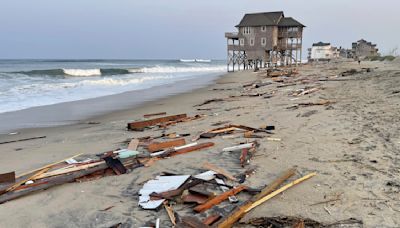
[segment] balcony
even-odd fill
[[[238,37],[238,33],[236,32],[226,32],[225,35],[226,38],[231,39],[240,39]]]

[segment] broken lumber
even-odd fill
[[[9,201],[29,194],[37,191],[47,189],[54,186],[60,185],[65,183],[72,182],[76,179],[107,168],[107,166],[104,162],[104,164],[95,167],[80,171],[72,173],[68,175],[57,176],[43,180],[43,184],[42,184],[27,188],[17,191],[12,191],[4,194],[0,196],[0,204]]]
[[[203,168],[214,171],[215,172],[224,176],[233,181],[237,181],[237,178],[236,178],[228,172],[225,170],[221,168],[219,168],[214,165],[210,163],[207,162],[203,164]]]
[[[239,193],[247,188],[247,186],[241,185],[237,187],[223,193],[215,197],[203,204],[197,206],[193,209],[197,212],[203,212],[222,202],[227,199],[228,199],[229,196],[233,196]]]
[[[137,139],[132,139],[129,144],[127,148],[129,150],[136,151],[140,141]]]
[[[167,212],[169,219],[170,217],[171,223],[175,226],[176,224],[176,219],[175,214],[172,207],[168,205],[167,201],[164,202],[164,207]]]
[[[21,174],[17,176],[17,178],[28,175],[29,174],[42,170],[46,168],[48,168],[58,164],[66,161],[67,160],[75,158],[83,154],[81,153],[82,154],[78,154],[73,156],[69,158],[64,159],[60,161],[52,163],[37,169]]]
[[[15,176],[15,172],[10,172],[8,173],[0,174],[0,184],[7,183],[14,183],[16,179]]]
[[[5,144],[17,142],[27,141],[31,140],[38,139],[46,138],[46,136],[37,136],[39,137],[34,137],[22,139],[14,140],[10,141],[0,142],[0,144]]]
[[[35,177],[31,178],[31,180],[37,180],[50,177],[67,174],[70,173],[83,170],[101,165],[107,163],[104,161],[98,161],[100,162],[96,162],[82,165],[77,166],[73,166],[70,168],[63,168],[48,172],[41,173],[40,175],[36,175]]]
[[[226,99],[209,99],[211,100],[207,100],[200,104],[195,105],[194,107],[204,106],[205,105],[215,102],[221,102],[225,100]]]
[[[205,225],[210,225],[208,226],[212,225],[221,218],[221,215],[217,214],[213,214],[209,216],[202,221]]]
[[[311,178],[317,174],[315,172],[307,175],[292,182],[273,192],[268,195],[264,196],[253,203],[250,207],[245,210],[245,212],[248,212],[258,206],[272,198],[290,188],[306,180]]]
[[[162,117],[154,119],[142,121],[139,121],[128,123],[128,127],[127,125],[128,130],[131,130],[140,131],[147,127],[150,127],[158,124],[165,123],[171,121],[175,121],[187,118],[187,114],[177,114],[179,115],[174,115],[170,116]]]
[[[295,169],[289,169],[276,179],[251,200],[248,201],[241,206],[236,209],[229,215],[223,218],[223,220],[218,223],[217,227],[220,228],[228,228],[232,227],[234,223],[244,216],[246,213],[246,209],[250,207],[252,203],[271,193],[276,189],[284,182],[288,179],[295,174]]]
[[[199,144],[193,146],[180,149],[178,149],[169,154],[168,156],[174,156],[191,152],[198,150],[203,149],[214,146],[214,143],[210,142],[208,142]]]
[[[245,144],[242,144],[237,146],[227,147],[228,148],[223,148],[223,152],[228,152],[235,151],[239,150],[252,148],[256,146],[255,145],[254,143],[249,143]]]
[[[148,151],[152,153],[164,149],[180,146],[182,146],[186,144],[185,139],[182,138],[180,139],[170,141],[160,142],[156,142],[149,145],[148,146]]]

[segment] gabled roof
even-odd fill
[[[278,24],[279,27],[305,27],[305,26],[293,18],[291,17],[284,17],[283,19],[282,17]]]
[[[315,43],[311,46],[328,46],[332,44],[329,43],[317,42],[319,43]]]
[[[236,27],[255,26],[269,26],[278,25],[280,19],[284,17],[284,13],[282,11],[279,11],[275,12],[266,12],[262,13],[246,14],[245,15],[241,21]]]

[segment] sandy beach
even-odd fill
[[[0,227],[109,227],[121,222],[123,227],[139,227],[160,217],[162,227],[172,227],[165,210],[153,211],[143,210],[138,205],[138,192],[145,182],[164,172],[183,174],[197,174],[203,171],[202,164],[207,161],[225,169],[236,176],[253,167],[255,173],[249,176],[243,184],[256,188],[261,188],[268,184],[284,171],[293,167],[297,168],[296,178],[312,172],[317,172],[317,176],[289,190],[254,209],[244,217],[238,227],[253,227],[248,223],[257,218],[288,216],[314,220],[327,225],[352,218],[362,221],[363,225],[355,224],[339,227],[400,227],[400,179],[399,175],[400,131],[400,62],[372,62],[364,61],[359,65],[353,61],[323,63],[298,67],[299,74],[278,81],[265,77],[263,72],[244,71],[226,74],[217,79],[212,85],[138,105],[130,109],[119,111],[89,119],[83,119],[77,124],[45,128],[21,129],[17,135],[0,135],[0,142],[46,135],[46,138],[0,145],[0,173],[14,171],[18,174],[82,153],[94,154],[127,147],[126,140],[146,136],[156,136],[167,132],[188,133],[187,142],[200,133],[213,128],[219,123],[238,124],[255,127],[270,125],[275,126],[273,138],[278,138],[282,141],[271,141],[264,138],[256,139],[260,145],[248,165],[242,168],[239,163],[239,154],[235,152],[222,152],[223,148],[250,141],[242,137],[227,139],[220,137],[200,141],[213,141],[215,146],[202,150],[158,161],[149,167],[138,168],[125,175],[105,177],[100,179],[81,183],[69,183],[29,195],[0,205]],[[127,122],[143,119],[143,114],[166,112],[170,115],[184,113],[190,116],[205,115],[199,119],[170,126],[165,130],[154,128],[142,132],[126,131]],[[242,86],[257,81],[272,83],[256,89]],[[292,96],[298,89],[319,88],[310,94]],[[188,205],[177,205],[175,209],[183,214],[192,213]],[[298,105],[318,101],[331,101],[329,105]],[[359,73],[341,77],[340,73],[355,68]],[[194,106],[211,99],[224,99],[199,107]],[[249,194],[243,193],[237,197],[242,201],[249,198]],[[263,96],[241,96],[255,93],[264,94]],[[223,202],[224,206],[230,207],[229,202]],[[100,211],[111,206],[110,210]]]

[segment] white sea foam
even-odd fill
[[[100,76],[101,74],[101,70],[99,69],[63,69],[63,70],[66,75],[73,76],[81,77],[94,76]]]

